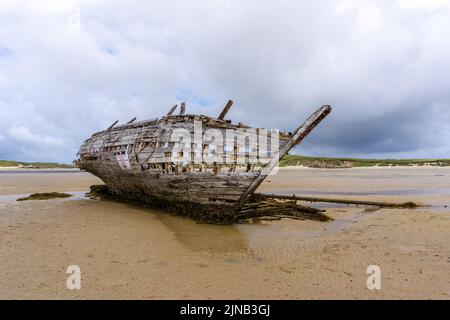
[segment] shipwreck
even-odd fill
[[[304,139],[331,111],[331,106],[323,105],[292,133],[281,132],[273,129],[253,128],[241,123],[233,124],[226,116],[233,103],[230,99],[217,118],[202,115],[186,114],[185,102],[181,104],[179,112],[175,114],[178,105],[173,106],[166,115],[158,119],[139,121],[134,118],[124,125],[118,125],[118,120],[105,130],[95,133],[83,143],[77,155],[76,165],[81,169],[91,173],[100,178],[105,184],[109,195],[123,200],[136,202],[192,218],[196,220],[218,223],[230,223],[257,216],[284,215],[303,217],[308,214],[319,220],[327,220],[320,210],[302,206],[291,202],[280,204],[270,200],[262,199],[254,194],[256,189],[277,166],[279,160]]]

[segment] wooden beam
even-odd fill
[[[226,105],[223,109],[218,118],[219,120],[223,120],[230,109],[233,103],[233,101],[231,100],[229,100]]]
[[[134,122],[137,118],[135,116],[134,118],[127,122],[127,124],[130,124]]]
[[[167,116],[168,116],[172,115],[175,110],[176,110],[177,106],[178,105],[174,105],[167,114]]]
[[[181,104],[180,111],[180,115],[184,115],[186,110],[185,107],[185,102],[182,102]]]
[[[356,200],[340,199],[318,198],[312,197],[308,197],[292,195],[293,196],[285,195],[263,194],[256,194],[256,196],[266,199],[271,199],[294,200],[312,202],[335,203],[351,205],[362,205],[383,207],[402,208],[415,208],[419,206],[413,202],[399,203],[380,202],[372,201]]]
[[[291,139],[275,153],[270,162],[261,168],[258,176],[242,196],[238,203],[238,206],[242,206],[242,205],[247,199],[249,195],[256,191],[258,187],[276,166],[281,158],[289,152],[292,148],[300,143],[332,110],[329,105],[324,105],[313,113],[300,127],[298,127]]]
[[[119,121],[117,120],[109,127],[108,127],[107,131],[112,129]]]

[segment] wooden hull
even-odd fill
[[[253,129],[242,124],[234,125],[225,120],[195,115],[168,116],[158,119],[123,125],[113,128],[115,124],[106,130],[96,133],[81,146],[78,159],[76,163],[79,168],[90,172],[103,180],[112,195],[128,200],[147,204],[151,206],[165,209],[200,220],[231,222],[233,216],[245,202],[247,197],[259,186],[281,157],[302,140],[331,110],[329,106],[324,106],[317,111],[293,134],[280,134],[262,129]],[[185,136],[180,141],[180,132],[184,132]],[[277,151],[272,151],[275,144]],[[209,219],[203,219],[206,214]],[[270,169],[265,171],[260,168]]]
[[[177,175],[171,175],[148,172],[123,171],[119,167],[115,168],[100,166],[84,166],[83,169],[97,176],[104,181],[112,195],[124,200],[141,203],[154,208],[162,209],[198,220],[228,223],[234,221],[234,215],[238,208],[236,204],[257,176],[258,172],[240,173],[221,173],[217,175],[210,173],[184,173]]]
[[[201,203],[219,203],[223,205],[236,203],[254,180],[258,176],[258,172],[222,173],[215,175],[209,172],[201,173],[194,172],[177,174],[165,174],[146,172],[122,171],[119,167],[115,168],[103,166],[84,166],[82,168],[103,180],[110,190],[116,194],[132,199],[137,195],[163,199],[170,201],[180,200]]]

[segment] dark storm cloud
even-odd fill
[[[189,112],[217,115],[229,97],[236,101],[229,115],[234,120],[248,123],[254,126],[292,130],[317,107],[323,104],[331,104],[335,111],[295,152],[318,155],[404,157],[447,157],[450,144],[449,122],[450,118],[450,7],[447,0],[311,1],[185,1],[110,1],[92,0],[48,1],[2,1],[0,5],[0,158],[31,160],[72,161],[80,143],[93,132],[107,127],[115,120],[126,121],[135,116],[141,119],[161,116],[178,100],[187,100]]]
[[[448,157],[446,150],[448,143],[448,122],[450,118],[449,112],[438,108],[434,110],[418,107],[403,107],[373,118],[359,121],[352,121],[352,118],[340,120],[331,118],[322,125],[328,128],[319,129],[317,133],[311,135],[310,139],[305,143],[304,148],[331,150],[339,156],[353,156],[358,155],[369,156],[376,153],[383,154],[388,157],[395,157],[406,155],[424,157]]]

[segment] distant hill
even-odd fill
[[[395,166],[428,166],[445,167],[450,166],[450,159],[369,159],[343,158],[319,157],[310,157],[295,155],[286,155],[280,162],[280,167],[295,166],[301,166],[313,168],[341,168],[364,167],[373,167],[378,166],[382,167]],[[0,167],[12,167],[35,168],[75,168],[75,166],[71,164],[50,163],[44,162],[25,162],[5,160],[0,160]]]
[[[71,164],[50,163],[42,162],[25,162],[6,160],[0,160],[0,167],[13,167],[34,168],[75,168],[75,166]]]
[[[364,167],[369,167],[380,166],[384,167],[391,166],[436,166],[443,167],[450,166],[450,159],[391,159],[379,160],[381,159],[365,159],[343,158],[315,157],[310,157],[294,155],[285,155],[280,162],[280,167],[293,166],[302,166],[314,168],[341,168]]]

